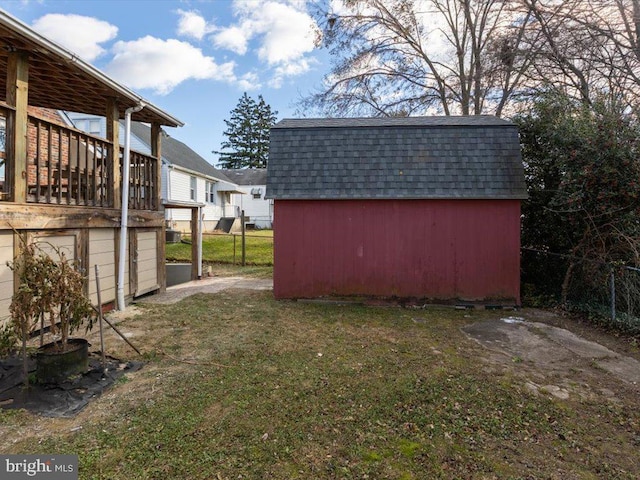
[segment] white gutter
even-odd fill
[[[139,103],[138,105],[125,109],[125,130],[123,160],[122,170],[123,174],[122,178],[121,199],[121,227],[120,232],[119,255],[117,287],[117,302],[118,310],[125,311],[124,283],[125,278],[125,262],[127,258],[127,237],[128,215],[129,188],[130,166],[130,148],[131,126],[131,117],[132,113],[140,111],[145,107],[144,103]]]

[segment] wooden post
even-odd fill
[[[162,164],[161,160],[162,150],[162,136],[161,125],[155,121],[151,126],[150,143],[151,155],[157,158],[156,168],[152,173],[152,179],[155,190],[152,202],[154,209],[160,211],[164,211],[162,204],[161,177],[161,172]],[[158,233],[158,240],[157,244],[158,250],[158,275],[160,286],[160,292],[166,291],[166,222],[163,222],[162,226]]]
[[[26,203],[27,189],[27,158],[28,136],[28,70],[29,64],[28,53],[18,51],[8,53],[7,68],[6,101],[11,106],[15,108],[11,136],[7,139],[12,157],[11,172],[8,182],[10,182],[13,201],[19,203]]]
[[[106,112],[106,138],[112,145],[112,155],[110,169],[110,177],[112,180],[107,186],[107,197],[113,207],[117,209],[121,208],[121,184],[120,161],[119,128],[119,110],[117,100],[112,98],[108,100]]]
[[[96,288],[98,304],[99,328],[100,339],[101,349],[101,366],[104,368],[106,364],[103,331],[103,317],[101,296],[101,292],[99,271],[99,267],[96,263],[94,266],[95,270],[95,274]]]
[[[161,125],[155,122],[151,124],[151,134],[150,143],[151,155],[157,158],[156,170],[153,173],[153,179],[155,190],[155,196],[154,203],[156,207],[155,210],[161,210],[161,201],[162,197],[161,186],[161,173],[162,163],[161,159],[162,151],[161,138],[162,140],[161,129]]]

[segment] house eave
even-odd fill
[[[5,45],[8,50],[15,49],[24,49],[34,55],[40,55],[53,58],[63,70],[67,69],[71,70],[76,69],[82,72],[83,80],[87,85],[87,91],[91,90],[95,85],[99,85],[106,90],[105,94],[118,99],[122,112],[127,108],[141,104],[145,106],[143,111],[132,117],[136,120],[157,122],[163,125],[176,127],[185,125],[181,121],[148,101],[128,88],[118,83],[105,74],[70,51],[46,38],[3,10],[0,10],[0,29],[9,30],[14,36],[8,35],[4,40]],[[46,107],[74,110],[74,108],[64,108],[62,105],[58,106],[40,105]],[[20,44],[16,46],[11,45],[12,40]]]

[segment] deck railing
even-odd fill
[[[112,174],[113,150],[112,144],[106,140],[29,115],[28,123],[27,170],[27,201],[39,203],[107,207],[114,207]]]
[[[115,206],[114,195],[113,166],[114,147],[112,143],[104,139],[30,115],[28,119],[28,136],[26,170],[26,181],[27,202],[34,203],[112,208]],[[132,151],[130,157],[131,164],[129,188],[129,208],[141,210],[158,210],[158,158]],[[13,111],[10,107],[0,104],[0,200],[11,200],[12,155],[9,149]],[[122,166],[123,148],[118,148],[119,158]]]
[[[9,155],[7,149],[7,134],[13,115],[14,110],[7,106],[0,104],[0,201],[10,199],[10,194],[11,182],[8,181],[10,172],[8,159]]]
[[[131,150],[130,155],[129,203],[129,208],[136,210],[159,210],[158,197],[157,173],[159,168],[157,158]],[[120,148],[121,166],[123,163],[124,148]]]

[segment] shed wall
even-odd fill
[[[278,298],[299,298],[329,295],[361,295],[411,297],[445,300],[455,299],[473,301],[500,300],[520,304],[520,202],[516,200],[308,200],[298,201],[275,200],[274,294]]]

